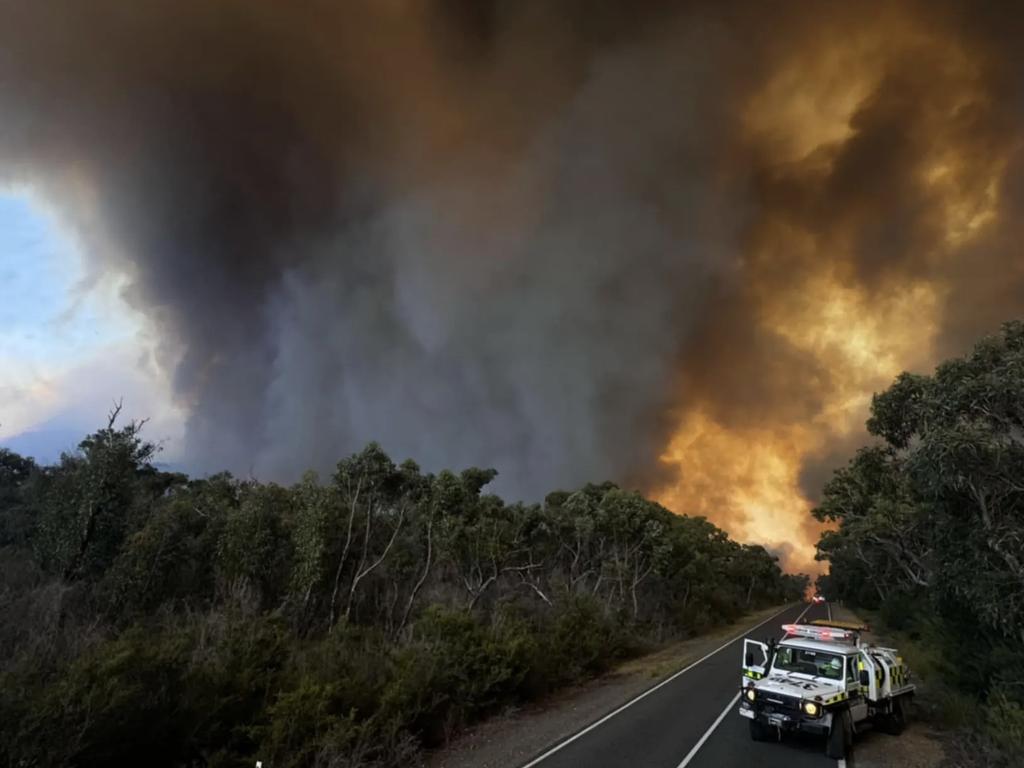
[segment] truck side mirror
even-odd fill
[[[862,687],[868,687],[870,682],[870,678],[868,670],[860,670],[859,680]]]
[[[753,652],[747,652],[745,658],[745,662],[746,666],[753,666],[754,661],[753,660]]]

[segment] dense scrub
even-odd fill
[[[832,570],[821,585],[830,596],[877,611],[882,621],[903,636],[942,697],[947,724],[960,725],[983,735],[974,749],[984,765],[1024,754],[1024,323],[1008,323],[1000,336],[983,340],[968,357],[944,362],[932,376],[901,375],[890,389],[874,398],[868,429],[882,440],[863,450],[831,480],[814,515],[839,527],[822,535],[818,555],[830,562]]]
[[[737,544],[705,519],[676,516],[639,495],[608,484],[550,494],[542,505],[508,504],[482,491],[495,474],[487,470],[425,474],[411,461],[397,466],[375,445],[339,463],[329,480],[310,475],[291,488],[222,476],[194,480],[152,467],[154,450],[134,423],[119,429],[111,422],[53,467],[0,450],[0,764],[24,766],[253,766],[374,766],[412,765],[423,745],[439,744],[461,724],[595,672],[641,647],[733,619],[746,610],[798,598],[807,578],[784,576],[764,548]]]

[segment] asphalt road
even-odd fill
[[[747,722],[737,714],[743,642],[744,637],[762,640],[773,635],[782,638],[781,624],[795,622],[802,614],[807,619],[828,617],[828,606],[802,604],[785,610],[759,627],[754,628],[564,741],[553,746],[521,768],[725,768],[747,766],[762,768],[834,768],[837,762],[824,757],[824,740],[800,737],[788,738],[781,743],[758,743],[750,740]]]

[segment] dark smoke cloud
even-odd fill
[[[129,274],[129,299],[158,325],[177,394],[189,409],[187,456],[196,468],[238,470],[287,479],[308,466],[325,467],[374,438],[397,456],[412,455],[430,468],[484,463],[500,469],[499,491],[535,498],[551,488],[610,477],[653,487],[664,478],[658,458],[686,410],[699,406],[723,428],[771,430],[814,421],[847,378],[849,361],[789,337],[769,321],[801,306],[803,285],[828,261],[840,282],[880,301],[915,279],[940,288],[936,348],[945,351],[1021,310],[1023,278],[1015,254],[1020,205],[1018,60],[1011,60],[1020,23],[988,9],[966,16],[955,5],[869,4],[703,4],[602,2],[170,2],[166,0],[26,3],[4,0],[0,7],[0,167],[7,181],[29,183],[53,201],[90,249],[95,265]],[[769,119],[751,122],[751,109],[783,68],[845,72],[828,57],[852,37],[866,29],[857,61],[874,67],[849,119],[850,135],[794,156]],[[920,182],[922,169],[947,144],[958,151],[955,189],[966,194],[1005,176],[995,228],[964,246],[944,247],[949,207]],[[977,96],[949,111],[950,83]],[[817,450],[822,462],[842,459],[843,450]],[[952,48],[973,67],[954,71]]]
[[[231,467],[285,478],[310,465],[324,467],[373,438],[432,467],[484,463],[501,467],[505,490],[535,496],[549,488],[653,467],[680,346],[703,309],[707,286],[730,251],[735,227],[712,158],[727,145],[712,132],[714,62],[696,60],[675,46],[708,48],[709,28],[682,28],[651,47],[645,20],[611,5],[595,17],[583,3],[554,13],[538,2],[514,11],[502,5],[351,4],[58,2],[4,5],[0,99],[7,117],[0,148],[8,178],[33,183],[58,202],[100,262],[130,271],[130,300],[160,324],[174,365],[175,389],[190,408],[187,454],[198,467]]]

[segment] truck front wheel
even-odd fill
[[[750,735],[752,740],[758,742],[767,741],[768,739],[765,726],[757,720],[750,720],[749,725]]]
[[[848,710],[833,713],[832,723],[827,737],[826,752],[827,757],[838,760],[845,759],[852,745],[853,730],[851,716]]]

